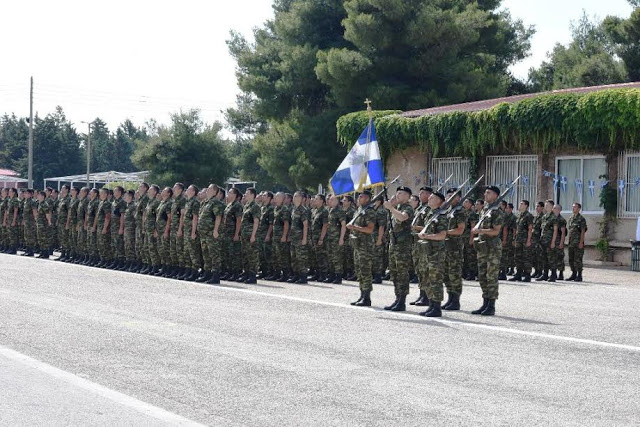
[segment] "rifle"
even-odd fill
[[[481,215],[473,230],[479,230],[481,224],[484,220],[490,216],[491,212],[499,208],[501,202],[512,189],[516,184],[521,177],[521,174],[511,183],[509,187],[504,190],[494,202],[490,205],[482,216]]]
[[[415,226],[418,218],[425,212],[428,207],[425,203],[425,206],[424,206],[415,213],[411,226]],[[451,178],[453,177],[453,174],[451,174],[436,190],[435,192],[440,192]],[[468,180],[464,182],[466,183]]]
[[[388,198],[387,190],[388,186],[385,184],[382,191],[375,196],[369,203],[368,206],[372,206],[376,202],[382,199],[387,202]],[[354,225],[355,221],[363,214],[364,210],[358,212],[347,225]],[[391,181],[388,185],[393,184],[399,180],[400,176],[399,174],[396,178]]]
[[[463,184],[444,201],[438,209],[434,211],[434,215],[429,218],[422,230],[419,234],[423,234],[427,232],[428,227],[434,222],[436,218],[444,213],[448,208],[454,198],[459,194],[461,190],[468,182],[470,178],[468,178]],[[475,188],[484,177],[483,174],[465,194],[462,199],[466,198]]]

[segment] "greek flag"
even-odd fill
[[[330,181],[331,187],[336,195],[340,195],[356,191],[360,192],[365,188],[381,184],[384,184],[384,172],[378,144],[376,137],[375,129],[372,119],[368,124],[348,154],[337,169]]]

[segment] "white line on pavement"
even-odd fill
[[[203,425],[163,409],[144,402],[132,397],[108,388],[80,377],[72,373],[65,371],[43,362],[30,357],[4,346],[0,345],[0,355],[6,358],[47,374],[52,377],[59,379],[71,385],[87,391],[132,409],[163,422],[171,425],[186,426],[201,426]]]

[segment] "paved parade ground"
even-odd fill
[[[422,308],[411,307],[407,313],[389,313],[380,308],[394,299],[391,284],[374,285],[373,308],[354,308],[347,304],[359,295],[357,283],[297,285],[261,281],[256,285],[229,283],[213,286],[0,254],[0,425],[173,425],[177,424],[238,425],[544,425],[637,425],[640,419],[640,274],[620,269],[585,269],[583,283],[501,283],[496,317],[472,316],[469,312],[481,304],[479,285],[465,281],[461,312],[444,312],[443,319],[427,319],[417,315]],[[413,284],[411,298],[418,292]]]

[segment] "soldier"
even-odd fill
[[[540,242],[544,217],[544,202],[540,201],[536,203],[536,216],[534,217],[532,239],[532,254],[534,265],[534,272],[531,277],[538,279],[543,273],[543,265],[544,263],[541,255],[542,251],[540,247]]]
[[[513,204],[507,203],[503,200],[501,203],[501,208],[504,213],[504,222],[502,228],[502,253],[501,258],[499,280],[507,280],[507,274],[512,274],[513,243],[516,219],[513,213]]]
[[[453,197],[450,202],[450,206],[446,213],[446,217],[441,220],[447,224],[444,242],[445,254],[445,264],[436,262],[436,268],[440,267],[443,271],[443,279],[447,290],[448,298],[442,309],[447,310],[460,310],[460,297],[463,285],[462,280],[463,242],[462,238],[465,228],[467,220],[467,210],[464,209],[461,203],[461,194],[457,192],[457,188],[450,188],[447,192],[447,197]],[[433,264],[433,257],[429,257],[430,269]],[[435,293],[439,296],[441,292],[441,285],[439,285],[439,291]],[[437,310],[432,310],[432,311],[437,318]],[[429,285],[432,289],[434,285]]]
[[[170,236],[171,214],[173,191],[171,187],[165,187],[161,194],[161,200],[157,207],[156,218],[156,227],[158,252],[161,268],[152,275],[159,276],[165,276],[169,269],[171,264],[170,249]]]
[[[241,245],[244,275],[245,277],[244,283],[251,284],[258,283],[256,278],[259,267],[260,255],[260,251],[257,240],[257,233],[260,221],[261,210],[255,200],[257,194],[255,188],[247,188],[244,197],[245,204],[243,210],[241,224]]]
[[[555,258],[552,251],[555,247],[555,242],[559,233],[558,228],[557,218],[553,213],[553,208],[554,204],[553,200],[547,200],[544,207],[545,215],[542,224],[542,228],[540,242],[540,247],[543,264],[543,274],[535,280],[540,281],[548,281],[555,282],[557,277],[556,272]],[[551,275],[549,275],[549,270],[551,270]]]
[[[70,186],[65,183],[61,188],[61,192],[54,202],[56,214],[56,231],[58,247],[60,248],[61,256],[55,259],[57,261],[66,261],[66,259],[70,257],[69,236],[66,227],[69,212],[70,200],[71,199],[69,194]]]
[[[144,211],[143,221],[145,244],[150,262],[150,266],[139,273],[144,274],[154,274],[158,272],[160,268],[160,257],[158,251],[158,233],[156,228],[157,214],[160,202],[156,196],[161,192],[158,186],[154,184],[150,186],[147,192],[148,198],[148,202]]]
[[[52,214],[52,223],[48,230],[50,237],[50,244],[51,246],[49,251],[50,255],[53,255],[53,250],[60,247],[60,243],[58,233],[58,207],[61,201],[58,190],[53,188],[47,187],[46,192],[47,197],[46,200],[50,205]]]
[[[194,185],[190,185],[187,189],[186,194],[186,203],[183,211],[184,251],[184,256],[186,271],[183,275],[178,276],[179,280],[195,281],[199,276],[198,272],[202,265],[202,261],[201,248],[197,230],[200,210],[200,202],[197,197],[199,191],[198,187]]]
[[[291,262],[293,273],[291,277],[286,281],[290,283],[307,284],[307,279],[308,257],[309,222],[305,208],[302,204],[303,198],[303,194],[300,190],[294,193],[293,201],[294,209],[291,218],[291,227],[289,233],[289,237],[291,258]]]
[[[463,237],[464,268],[463,273],[463,278],[467,280],[475,280],[477,276],[477,256],[474,245],[474,237],[471,233],[471,231],[475,226],[478,220],[478,215],[477,210],[480,211],[484,202],[483,200],[479,200],[480,204],[480,208],[476,210],[476,204],[470,199],[466,199],[463,203],[463,207],[468,211],[467,220]]]
[[[224,262],[227,272],[221,276],[221,280],[225,280],[234,281],[238,280],[243,281],[244,279],[241,274],[241,251],[240,234],[243,208],[240,202],[241,196],[240,191],[236,188],[230,188],[226,199],[227,203],[224,215]]]
[[[225,210],[225,206],[218,196],[222,190],[216,184],[211,184],[207,189],[207,199],[206,208],[201,210],[201,216],[199,217],[198,228],[202,250],[204,265],[203,271],[210,273],[204,275],[204,279],[197,279],[205,281],[208,284],[219,284],[223,255],[222,247],[223,241],[221,226]]]
[[[124,193],[124,201],[126,205],[123,215],[124,219],[124,234],[123,234],[125,258],[126,262],[122,269],[124,271],[131,271],[136,262],[135,246],[136,226],[135,212],[136,212],[135,194],[134,190],[129,190]]]
[[[373,207],[375,214],[375,219],[373,237],[374,243],[372,261],[373,284],[381,284],[385,273],[384,250],[386,243],[386,230],[388,222],[388,211],[383,206],[384,200],[380,197],[374,202]]]
[[[429,301],[427,296],[428,280],[428,263],[419,263],[418,260],[426,258],[426,254],[420,253],[427,249],[427,245],[421,244],[418,235],[424,228],[426,218],[429,214],[430,210],[428,201],[434,190],[430,187],[421,187],[418,196],[412,195],[411,200],[416,199],[416,203],[411,204],[412,208],[416,206],[411,224],[412,236],[412,250],[410,276],[415,273],[418,279],[419,297],[414,301],[410,302],[410,305],[425,306],[429,306]]]
[[[328,212],[325,206],[326,199],[324,195],[318,194],[313,198],[313,208],[311,221],[310,246],[312,253],[312,263],[314,271],[314,275],[311,280],[323,282],[326,278],[328,273],[328,266],[327,251],[326,236],[328,228]]]
[[[343,256],[344,242],[346,231],[346,213],[339,205],[339,198],[332,194],[327,198],[328,214],[327,219],[328,223],[326,240],[329,265],[329,273],[327,277],[324,281],[326,283],[341,284],[343,272]]]
[[[8,191],[5,187],[0,190],[0,252],[6,253],[9,247],[6,226],[6,215],[8,204]]]
[[[583,266],[584,245],[587,228],[586,220],[580,213],[581,207],[580,203],[575,202],[572,206],[572,215],[568,222],[568,237],[569,241],[568,245],[569,263],[572,273],[567,281],[583,282],[582,276]]]
[[[97,236],[97,227],[95,223],[96,218],[100,201],[98,195],[98,189],[92,188],[89,193],[89,201],[87,205],[86,221],[87,237],[87,249],[88,253],[91,258],[90,266],[96,266],[101,262],[98,255]]]
[[[170,221],[170,255],[172,268],[165,273],[165,277],[175,278],[185,273],[184,254],[184,237],[183,232],[184,226],[182,213],[184,209],[186,202],[184,194],[185,187],[183,183],[178,182],[173,185],[173,202],[171,206]]]
[[[121,270],[124,266],[125,262],[124,231],[125,220],[124,215],[127,205],[123,197],[124,193],[124,188],[121,186],[116,186],[113,190],[113,197],[111,201],[111,219],[110,223],[111,245],[114,258],[112,262],[108,267],[109,268]]]
[[[149,189],[149,184],[143,181],[139,186],[138,191],[139,197],[136,206],[136,212],[135,216],[136,220],[136,253],[138,256],[138,261],[137,268],[134,269],[135,272],[141,273],[150,269],[150,264],[148,243],[146,240],[146,230],[143,223],[145,210],[149,201],[149,197],[147,193]]]
[[[410,277],[410,284],[420,284],[419,276],[417,272],[421,267],[417,266],[417,259],[421,256],[415,251],[417,250],[415,245],[418,241],[417,234],[419,231],[413,233],[413,246],[412,253],[411,268],[409,273]],[[409,204],[414,210],[415,213],[423,204],[421,200],[418,196],[414,194],[410,197]],[[414,305],[417,302],[422,300],[420,295],[417,300],[409,304]],[[424,215],[426,216],[427,212],[425,210]],[[424,298],[426,300],[426,293]],[[414,218],[415,221],[415,215]]]
[[[558,239],[555,245],[553,252],[555,259],[556,268],[558,269],[557,280],[564,280],[563,272],[565,267],[564,262],[564,247],[567,230],[566,226],[567,224],[566,220],[561,216],[562,206],[559,204],[555,204],[553,212],[555,214],[558,222]]]
[[[500,192],[499,187],[491,186],[485,190],[484,196],[485,204],[483,209],[479,215],[479,220],[476,226],[472,231],[473,236],[478,236],[474,240],[474,245],[476,248],[478,260],[478,279],[482,290],[483,304],[479,309],[472,311],[472,314],[479,314],[487,316],[495,314],[495,301],[499,295],[498,275],[500,264],[502,248],[501,230],[504,219],[504,214],[502,210],[498,209],[493,209],[492,205],[499,196]]]
[[[429,212],[425,220],[425,228],[418,234],[419,244],[425,246],[424,250],[419,250],[420,257],[417,261],[419,265],[427,264],[427,284],[426,291],[429,302],[429,309],[419,314],[428,317],[441,317],[442,313],[443,287],[445,264],[447,257],[445,242],[448,228],[455,226],[452,231],[461,234],[464,228],[464,222],[461,217],[456,218],[456,211],[449,211],[442,213],[439,209],[445,199],[443,194],[436,192],[428,197]],[[459,298],[456,302],[454,291],[461,291],[461,283],[458,289],[451,288],[449,300],[445,306],[450,308],[451,304],[457,303],[457,308],[453,307],[452,310],[459,309]],[[449,212],[453,213],[449,219]]]
[[[40,249],[40,253],[37,258],[45,259],[49,259],[51,243],[51,238],[50,229],[52,226],[52,210],[53,204],[47,203],[46,200],[46,194],[43,190],[38,193],[38,201],[36,218],[37,228],[38,242]],[[28,215],[29,213],[23,211],[23,215]]]
[[[528,200],[522,200],[519,205],[519,214],[516,221],[516,230],[513,244],[515,252],[514,256],[517,270],[515,275],[508,281],[516,281],[531,282],[532,255],[531,251],[532,245],[533,227],[534,217],[528,210],[530,205]]]
[[[343,277],[346,280],[355,280],[354,267],[354,256],[349,237],[350,232],[348,229],[347,232],[344,250],[344,261],[343,268],[344,272]],[[354,200],[352,196],[344,196],[342,200],[342,207],[345,212],[347,225],[351,221],[355,213]]]
[[[111,264],[112,260],[111,236],[110,229],[112,210],[111,202],[108,200],[109,190],[103,187],[99,192],[99,196],[100,200],[98,205],[94,226],[97,232],[97,242],[98,250],[101,261],[98,265],[99,268],[106,268]]]
[[[409,293],[409,272],[411,265],[412,238],[411,231],[411,226],[414,214],[414,210],[408,203],[412,193],[410,188],[404,186],[400,186],[393,197],[384,203],[384,207],[389,211],[392,217],[389,230],[390,238],[389,261],[390,266],[391,278],[394,284],[396,299],[391,305],[383,307],[385,310],[398,311],[406,311],[406,298]]]
[[[77,211],[79,202],[78,195],[80,191],[78,187],[72,187],[70,191],[68,213],[65,225],[65,232],[67,233],[69,245],[69,251],[66,262],[77,262],[79,255],[77,251],[77,233],[75,232],[75,228],[77,221]]]
[[[9,250],[5,253],[16,255],[19,243],[19,235],[21,218],[20,215],[20,201],[18,195],[18,190],[12,187],[9,191],[9,195],[8,208],[5,219],[9,237]]]
[[[275,205],[273,215],[273,241],[275,260],[274,266],[275,271],[272,279],[280,282],[284,282],[288,280],[290,271],[290,250],[288,242],[288,235],[290,228],[290,213],[288,208],[284,205],[285,197],[285,192],[277,192],[274,199]]]
[[[260,258],[261,272],[258,279],[266,278],[268,280],[274,280],[273,263],[273,245],[272,241],[274,214],[274,207],[272,206],[273,196],[273,192],[263,192],[260,199],[261,209],[260,222],[258,230],[258,242],[260,250]]]
[[[77,208],[76,224],[73,224],[74,230],[77,236],[77,249],[80,257],[77,262],[83,265],[87,265],[91,261],[89,252],[88,254],[87,235],[87,229],[86,216],[88,208],[89,199],[88,195],[90,190],[86,187],[80,189],[78,196],[79,202]]]
[[[37,204],[33,199],[33,190],[28,188],[25,192],[25,196],[23,200],[23,224],[25,248],[24,256],[33,256],[37,241],[36,218],[37,220]]]
[[[370,201],[372,196],[370,190],[365,190],[358,196],[358,209],[355,213],[350,223],[346,225],[350,232],[349,236],[354,253],[354,265],[358,280],[360,289],[360,298],[356,301],[350,304],[354,306],[371,306],[372,276],[372,253],[374,244],[373,235],[375,224],[375,212],[370,205]]]

